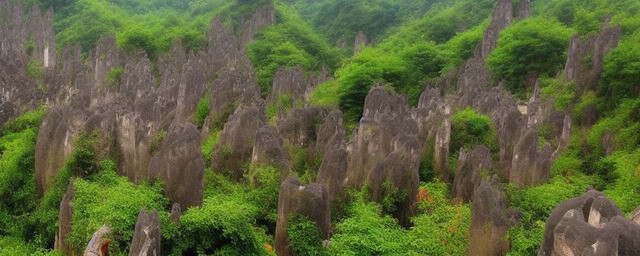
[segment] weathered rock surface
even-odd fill
[[[265,112],[262,107],[253,106],[249,107],[240,106],[225,125],[219,139],[219,142],[214,149],[212,166],[215,171],[226,175],[238,181],[243,179],[243,164],[251,161],[255,139],[256,132],[267,124]]]
[[[455,174],[454,183],[453,182],[455,196],[466,201],[470,201],[473,197],[474,192],[481,184],[483,172],[488,172],[493,171],[493,162],[490,150],[484,146],[480,145],[474,145],[468,153],[463,150],[460,151]]]
[[[604,58],[609,51],[617,47],[618,43],[622,34],[620,27],[605,27],[599,34],[591,37],[583,42],[578,35],[574,36],[569,46],[567,59],[563,73],[564,80],[565,84],[574,81],[577,83],[582,92],[586,90],[594,90],[603,72]]]
[[[483,180],[479,187],[475,190],[472,209],[471,231],[469,255],[505,255],[509,250],[509,242],[505,237],[508,231],[508,222],[505,215],[506,207],[506,201],[504,193],[501,189],[497,187],[499,183],[499,179],[496,175],[489,180],[487,179]]]
[[[202,204],[204,188],[204,162],[200,153],[201,141],[200,135],[195,125],[189,123],[175,124],[170,128],[158,155],[151,160],[149,171],[152,179],[159,179],[164,181],[164,194],[170,199],[172,203],[178,203],[183,207],[199,206]]]
[[[549,179],[551,172],[552,156],[553,152],[548,142],[540,150],[538,141],[539,140],[537,130],[530,128],[515,146],[513,153],[512,165],[510,170],[509,181],[520,186],[529,186],[539,184],[545,182]]]
[[[391,196],[400,201],[394,202],[395,210],[390,213],[398,220],[400,225],[408,228],[411,224],[410,219],[415,213],[417,205],[415,195],[419,185],[419,177],[418,172],[420,161],[420,145],[416,135],[399,135],[394,144],[394,150],[368,174],[367,179],[368,184],[371,184],[371,196],[372,200],[380,202],[387,196]],[[399,193],[404,196],[401,198],[391,193]]]
[[[160,219],[156,211],[152,211],[148,212],[144,210],[141,210],[138,216],[132,241],[128,256],[157,256],[161,255],[161,231],[160,233],[161,226]]]
[[[102,243],[109,239],[107,239],[111,234],[111,228],[105,225],[104,224],[101,228],[94,233],[91,239],[87,245],[84,252],[84,256],[102,256],[101,247]]]
[[[394,144],[398,135],[418,135],[418,130],[417,125],[410,114],[406,97],[396,95],[387,91],[381,87],[374,87],[366,97],[363,116],[358,130],[347,147],[350,157],[347,178],[347,184],[358,186],[364,184],[369,174],[373,171],[377,164],[383,161],[390,153],[394,151]]]
[[[487,29],[484,34],[479,54],[476,55],[477,58],[485,59],[489,56],[492,50],[496,47],[499,36],[499,32],[503,29],[510,25],[513,19],[513,1],[509,0],[499,0],[495,9],[492,16],[492,19]]]
[[[330,207],[328,194],[326,188],[322,185],[313,183],[303,186],[297,178],[293,177],[289,177],[281,184],[280,189],[278,203],[278,217],[276,226],[275,241],[276,253],[279,255],[292,255],[289,245],[287,230],[288,223],[287,219],[292,214],[298,214],[308,217],[310,221],[314,222],[321,232],[322,239],[328,239],[331,226],[330,217]]]
[[[36,185],[41,196],[47,193],[52,186],[55,177],[59,172],[68,158],[72,153],[74,149],[75,138],[84,130],[87,115],[82,111],[73,109],[69,107],[52,107],[48,112],[40,126],[37,139],[35,153],[35,169]]]
[[[255,165],[261,165],[272,166],[278,168],[286,175],[290,170],[290,166],[287,159],[286,153],[283,147],[283,140],[279,135],[276,128],[271,126],[264,126],[257,131],[255,135],[255,139],[252,156],[251,163]]]
[[[322,122],[325,115],[325,109],[314,107],[302,108],[292,110],[290,114],[285,119],[278,121],[278,131],[282,137],[286,139],[289,144],[305,148],[315,149],[315,145],[313,145],[317,139],[317,131],[318,127]]]
[[[56,235],[55,245],[55,249],[59,250],[64,254],[72,254],[73,249],[67,242],[67,236],[71,233],[73,212],[71,203],[75,197],[75,188],[72,181],[68,187],[66,192],[60,204],[59,220],[59,226],[58,231]]]
[[[360,31],[356,34],[355,38],[354,45],[353,55],[357,55],[360,51],[366,47],[369,42],[367,36],[361,31]]]
[[[640,249],[640,225],[632,220],[626,219],[618,207],[602,193],[594,190],[589,190],[583,196],[567,200],[559,204],[552,212],[547,220],[543,242],[539,251],[539,256],[548,255],[635,255]]]

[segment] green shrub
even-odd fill
[[[26,243],[19,238],[11,237],[4,237],[0,236],[0,256],[30,255],[37,256],[49,256],[62,255],[59,251],[43,249],[31,244]]]
[[[604,99],[600,105],[601,109],[609,111],[614,110],[624,99],[640,97],[640,94],[640,60],[636,57],[640,55],[640,47],[637,43],[640,34],[632,38],[626,39],[621,41],[618,47],[609,52],[605,58],[603,74],[598,87],[598,95]]]
[[[306,216],[295,214],[288,216],[287,227],[287,233],[289,240],[289,246],[293,255],[328,255],[323,246],[322,238],[320,229],[311,221]]]
[[[614,167],[613,171],[617,177],[607,189],[602,191],[618,205],[623,212],[628,213],[632,212],[640,203],[640,150],[637,150],[631,153],[621,152],[617,152],[605,159],[605,163],[610,163]]]
[[[526,90],[524,83],[527,77],[531,76],[535,77],[546,76],[550,77],[555,75],[557,71],[561,69],[566,60],[566,49],[570,38],[573,32],[557,21],[544,17],[534,17],[516,23],[502,31],[496,48],[487,59],[487,64],[492,73],[496,75],[498,79],[504,79],[506,82],[506,87],[514,94],[524,97]]]
[[[470,108],[458,111],[453,115],[451,123],[451,140],[450,144],[451,154],[456,161],[460,149],[462,148],[468,151],[474,145],[483,145],[490,149],[493,155],[497,155],[498,147],[495,127],[489,117],[484,115],[479,114],[474,110]]]
[[[406,235],[406,231],[398,225],[397,220],[387,215],[381,217],[381,207],[377,204],[365,201],[363,198],[357,198],[352,204],[348,211],[349,217],[340,223],[336,224],[335,231],[331,238],[331,246],[329,252],[330,255],[378,255],[399,254],[405,251],[406,247],[409,243],[405,239]]]
[[[576,83],[565,84],[561,78],[541,78],[541,94],[544,99],[549,100],[553,100],[555,109],[560,110],[568,110],[575,96],[574,94],[577,89]]]
[[[201,146],[201,152],[206,166],[208,166],[211,164],[213,153],[213,151],[219,140],[219,137],[221,133],[221,131],[216,131],[208,135],[204,142]]]
[[[167,133],[165,130],[161,130],[157,132],[152,139],[149,150],[151,155],[156,155],[159,153],[160,147],[162,144],[167,135]]]
[[[10,133],[16,133],[32,128],[37,130],[41,124],[42,120],[47,112],[47,106],[40,106],[34,110],[26,113],[16,118],[10,120],[5,123],[0,129],[0,136],[4,136]]]
[[[277,118],[280,112],[284,112],[286,116],[293,109],[294,105],[293,99],[290,94],[285,94],[277,97],[273,103],[267,105],[266,110],[267,117],[269,118],[269,123],[274,126]]]
[[[107,73],[106,80],[107,82],[112,85],[119,86],[120,84],[121,78],[124,72],[124,68],[122,66],[118,66],[113,68]]]
[[[266,251],[262,244],[267,241],[264,230],[257,228],[253,225],[256,221],[257,213],[257,208],[236,195],[224,195],[220,194],[206,198],[201,208],[191,208],[182,215],[180,222],[179,234],[171,234],[174,245],[171,251],[164,251],[169,255],[200,254],[231,255],[267,255]]]
[[[210,111],[210,95],[211,94],[207,93],[198,101],[194,115],[195,117],[195,122],[198,127],[198,128],[202,128],[204,124],[206,119],[209,115]]]
[[[118,176],[114,170],[104,170],[93,177],[94,181],[87,181],[77,178],[74,183],[76,191],[75,197],[72,202],[73,212],[72,221],[73,225],[68,240],[78,252],[82,251],[95,231],[105,224],[111,228],[112,232],[111,236],[112,240],[110,251],[116,254],[128,252],[128,246],[132,239],[138,215],[141,209],[162,211],[169,203],[167,199],[162,196],[162,184],[150,185],[145,184],[135,185],[127,180],[127,178]],[[102,166],[114,166],[106,163]]]
[[[27,63],[26,70],[27,75],[34,79],[35,79],[37,88],[41,91],[45,92],[44,75],[45,69],[44,64],[39,61],[36,59],[32,59]]]

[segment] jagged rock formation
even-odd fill
[[[255,165],[263,165],[275,167],[283,171],[286,176],[291,169],[287,159],[286,153],[283,147],[283,140],[279,136],[276,128],[271,126],[264,126],[257,131],[255,135],[255,141],[252,156],[251,163]]]
[[[91,239],[87,245],[83,254],[85,256],[99,256],[103,255],[101,252],[101,246],[104,240],[111,235],[111,230],[108,226],[104,225],[101,228],[94,233]]]
[[[392,190],[397,189],[405,192],[405,196],[397,205],[397,210],[392,214],[400,219],[401,224],[408,225],[408,218],[413,212],[416,206],[414,194],[417,189],[419,181],[418,172],[420,153],[420,146],[417,138],[418,128],[409,111],[406,97],[392,94],[381,87],[375,87],[370,91],[365,100],[364,113],[357,132],[347,146],[347,151],[349,155],[349,162],[345,181],[345,185],[358,187],[368,183],[372,186],[372,200],[382,200]]]
[[[356,35],[355,37],[353,54],[354,56],[361,52],[364,47],[366,47],[369,42],[367,36],[361,31],[359,31]]]
[[[617,26],[615,27],[604,27],[600,33],[591,37],[585,41],[581,40],[579,35],[574,36],[569,46],[567,59],[563,73],[564,80],[565,84],[574,81],[578,84],[582,93],[586,90],[594,90],[602,74],[604,65],[604,58],[609,51],[617,47],[619,41],[622,34],[621,28]]]
[[[598,191],[591,190],[582,196],[564,201],[553,210],[546,223],[544,238],[538,255],[635,255],[640,249],[640,224],[631,220],[624,218],[624,213],[608,198]]]
[[[157,157],[155,157],[151,160],[149,172],[152,179],[158,179],[164,181],[165,188],[163,193],[174,203],[178,203],[184,207],[199,206],[202,204],[204,187],[204,162],[200,153],[201,141],[200,135],[195,125],[187,123],[173,125],[170,129]]]
[[[288,218],[293,214],[297,214],[308,217],[310,221],[314,222],[321,232],[322,239],[328,239],[331,226],[330,219],[330,207],[328,194],[326,188],[322,185],[313,183],[303,186],[297,178],[293,177],[289,177],[281,184],[280,189],[278,203],[278,217],[276,226],[275,241],[276,253],[279,255],[292,255],[287,234]]]
[[[219,143],[214,147],[212,167],[214,171],[225,174],[238,181],[242,180],[244,172],[243,164],[249,162],[252,156],[256,132],[267,124],[267,119],[263,108],[254,106],[248,107],[240,106],[225,125],[219,139]]]
[[[278,122],[278,131],[285,140],[291,145],[299,146],[299,147],[315,149],[315,143],[317,139],[317,130],[323,119],[326,114],[325,109],[314,107],[308,108],[300,108],[292,110],[286,118],[282,119]]]
[[[494,175],[493,178],[483,180],[479,187],[475,190],[472,209],[471,231],[470,240],[469,255],[505,255],[509,250],[509,241],[505,239],[508,231],[508,221],[505,215],[506,207],[506,201],[504,193],[501,189],[497,187],[500,181],[498,177]]]
[[[56,232],[55,249],[59,250],[64,254],[72,254],[73,249],[67,242],[67,235],[71,233],[73,212],[71,203],[75,197],[75,188],[72,182],[71,182],[68,187],[66,192],[60,204],[59,219],[58,218],[59,226],[57,234]]]
[[[160,230],[161,226],[160,219],[156,211],[145,212],[145,210],[141,210],[138,216],[132,242],[130,247],[129,256],[157,256],[161,255],[161,235]]]
[[[474,145],[468,153],[463,150],[460,150],[453,186],[453,190],[456,197],[464,200],[465,201],[470,201],[473,197],[474,191],[479,187],[482,180],[483,172],[488,172],[493,170],[493,162],[490,150],[484,146],[478,145]]]

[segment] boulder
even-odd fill
[[[554,231],[567,212],[574,210],[581,212],[582,222],[588,225],[586,216],[589,216],[593,202],[599,197],[604,196],[604,194],[598,191],[590,190],[583,195],[579,197],[566,200],[556,206],[549,216],[545,225],[544,236],[538,256],[546,256],[551,255],[555,247],[554,243]]]
[[[168,132],[158,155],[151,160],[149,172],[152,179],[158,179],[164,181],[164,194],[170,199],[172,203],[177,203],[186,208],[194,206],[199,206],[202,204],[204,189],[204,163],[200,152],[201,144],[201,138],[196,126],[190,123],[174,124]]]
[[[132,241],[128,256],[161,256],[161,231],[160,233],[161,226],[160,219],[157,212],[155,211],[146,212],[145,210],[141,210],[138,216]]]
[[[494,175],[491,180],[485,179],[475,191],[474,194],[472,209],[471,230],[469,251],[469,255],[505,255],[509,250],[509,242],[506,238],[508,230],[508,221],[504,213],[506,210],[506,201],[504,192],[498,187],[499,183],[499,178]]]
[[[289,176],[281,185],[280,188],[278,203],[278,215],[275,236],[275,246],[277,255],[283,256],[292,255],[289,245],[287,232],[288,222],[288,217],[293,214],[298,214],[308,217],[310,221],[314,222],[321,232],[322,239],[328,239],[331,227],[330,216],[330,207],[328,194],[326,188],[322,185],[313,183],[303,186],[297,178]]]

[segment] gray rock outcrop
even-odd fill
[[[453,184],[453,190],[456,197],[464,200],[465,201],[471,201],[475,190],[480,186],[483,174],[486,175],[493,171],[493,162],[490,150],[486,147],[481,145],[474,145],[468,153],[463,150],[460,151],[456,168],[455,176]]]
[[[254,106],[248,107],[240,106],[225,125],[219,139],[219,143],[214,147],[212,167],[214,171],[227,175],[231,178],[238,181],[243,179],[244,171],[243,164],[251,161],[255,139],[256,132],[267,124],[266,117],[263,108]]]
[[[505,215],[506,209],[506,200],[504,192],[498,186],[500,181],[496,175],[492,178],[483,180],[479,187],[475,190],[472,208],[471,231],[470,240],[469,255],[506,255],[510,247],[509,242],[506,238],[508,230],[508,221]]]
[[[164,194],[170,199],[172,203],[177,203],[186,208],[194,206],[199,206],[202,204],[204,189],[204,162],[200,153],[201,141],[200,135],[195,125],[187,123],[173,125],[169,130],[158,155],[151,160],[149,171],[152,179],[158,179],[164,181]]]
[[[161,256],[161,231],[160,233],[161,226],[160,219],[156,211],[152,211],[148,212],[144,210],[141,210],[138,216],[132,241],[128,256]]]
[[[321,232],[322,239],[328,239],[331,226],[330,217],[330,207],[328,194],[326,188],[322,185],[313,183],[303,186],[297,178],[293,177],[289,177],[281,184],[280,189],[278,203],[278,216],[275,235],[275,246],[277,255],[293,255],[289,246],[289,239],[287,233],[288,219],[291,214],[298,214],[306,217],[316,225]]]

